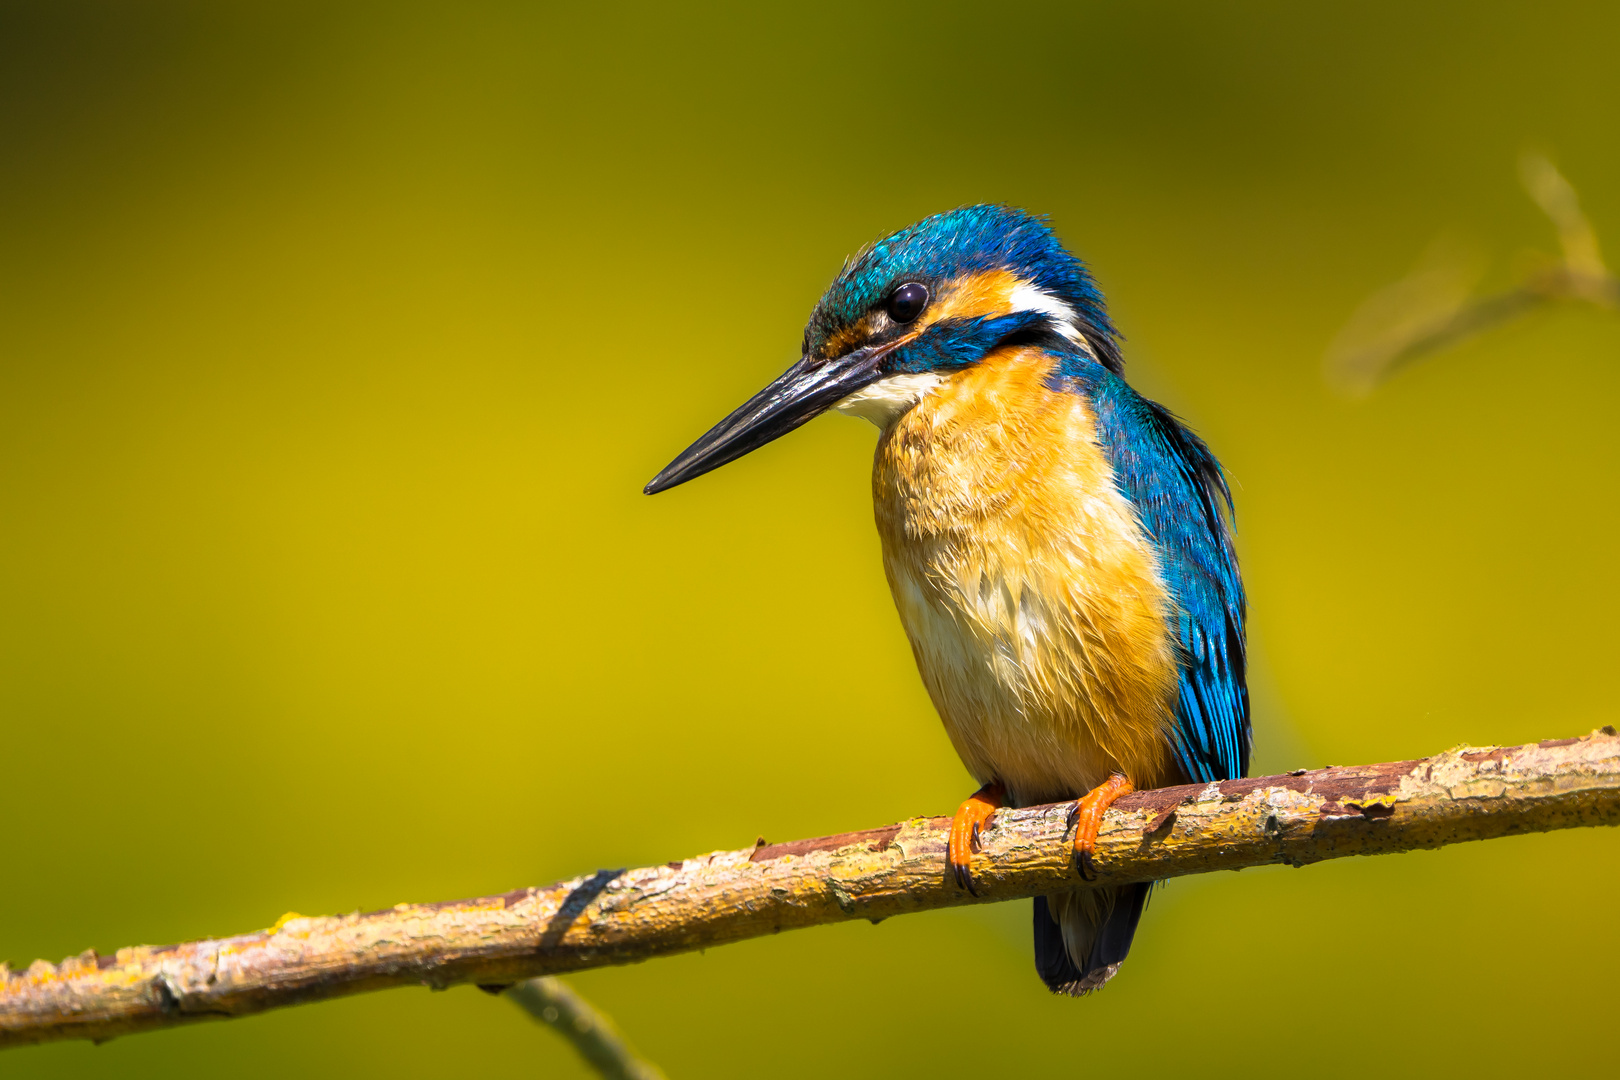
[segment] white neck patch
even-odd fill
[[[842,413],[867,419],[881,430],[885,429],[896,419],[944,381],[944,376],[931,373],[907,373],[892,375],[874,382],[837,402],[832,408]]]
[[[1033,311],[1043,313],[1051,317],[1057,332],[1074,343],[1091,351],[1089,345],[1080,330],[1078,313],[1068,304],[1028,283],[1021,282],[1013,288],[1008,299],[1014,311]]]

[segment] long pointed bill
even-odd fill
[[[645,487],[645,493],[654,494],[680,484],[730,462],[786,434],[882,376],[881,361],[889,349],[869,347],[855,350],[830,362],[804,358],[687,448]]]

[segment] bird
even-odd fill
[[[745,455],[830,410],[867,419],[879,429],[871,482],[885,574],[922,679],[955,751],[980,787],[953,814],[944,873],[960,888],[973,890],[972,858],[997,809],[1072,801],[1074,887],[1033,899],[1036,973],[1053,993],[1080,997],[1104,986],[1125,961],[1153,884],[1096,885],[1096,838],[1107,806],[1133,790],[1246,776],[1252,739],[1246,678],[1246,599],[1235,550],[1233,500],[1225,472],[1204,441],[1167,408],[1139,394],[1125,379],[1121,336],[1089,267],[1065,247],[1046,218],[1005,204],[976,204],[931,216],[869,245],[849,260],[811,312],[798,361],[677,456],[644,490],[665,491]]]

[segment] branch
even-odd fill
[[[1469,297],[1478,274],[1463,253],[1443,244],[1434,248],[1406,278],[1376,293],[1357,310],[1326,352],[1324,364],[1327,380],[1349,396],[1364,397],[1397,371],[1419,359],[1441,351],[1545,305],[1560,302],[1580,302],[1611,310],[1620,308],[1620,281],[1603,262],[1595,232],[1580,208],[1576,190],[1544,156],[1528,153],[1521,161],[1521,178],[1528,193],[1551,221],[1559,237],[1561,256],[1536,268],[1510,289],[1490,295]]]
[[[568,1040],[586,1061],[608,1080],[665,1080],[665,1074],[655,1066],[639,1058],[627,1045],[623,1036],[606,1016],[600,1013],[561,980],[547,975],[522,982],[508,989],[508,996],[535,1019],[551,1027]]]
[[[95,1040],[396,986],[471,983],[500,987],[538,975],[640,961],[801,927],[1044,894],[1081,885],[1071,866],[1070,803],[997,812],[974,865],[978,896],[954,887],[944,866],[949,818],[916,818],[881,829],[710,854],[639,870],[606,870],[567,882],[494,896],[327,917],[287,917],[269,930],[224,939],[121,949],[110,958],[88,951],[54,966],[41,960],[17,974],[0,967],[0,1047],[74,1038]],[[1099,883],[1118,884],[1279,863],[1299,866],[1330,858],[1400,852],[1525,832],[1620,823],[1620,737],[1606,728],[1589,736],[1507,748],[1460,748],[1426,759],[1151,790],[1124,797],[1107,814],[1098,845]]]

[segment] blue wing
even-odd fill
[[[1190,780],[1202,783],[1247,775],[1251,738],[1245,652],[1245,599],[1229,524],[1232,502],[1222,469],[1205,444],[1163,407],[1138,395],[1123,379],[1093,362],[1068,358],[1059,371],[1063,388],[1087,393],[1095,408],[1100,443],[1114,470],[1119,489],[1135,506],[1178,606],[1175,628],[1180,656],[1177,761]]]

